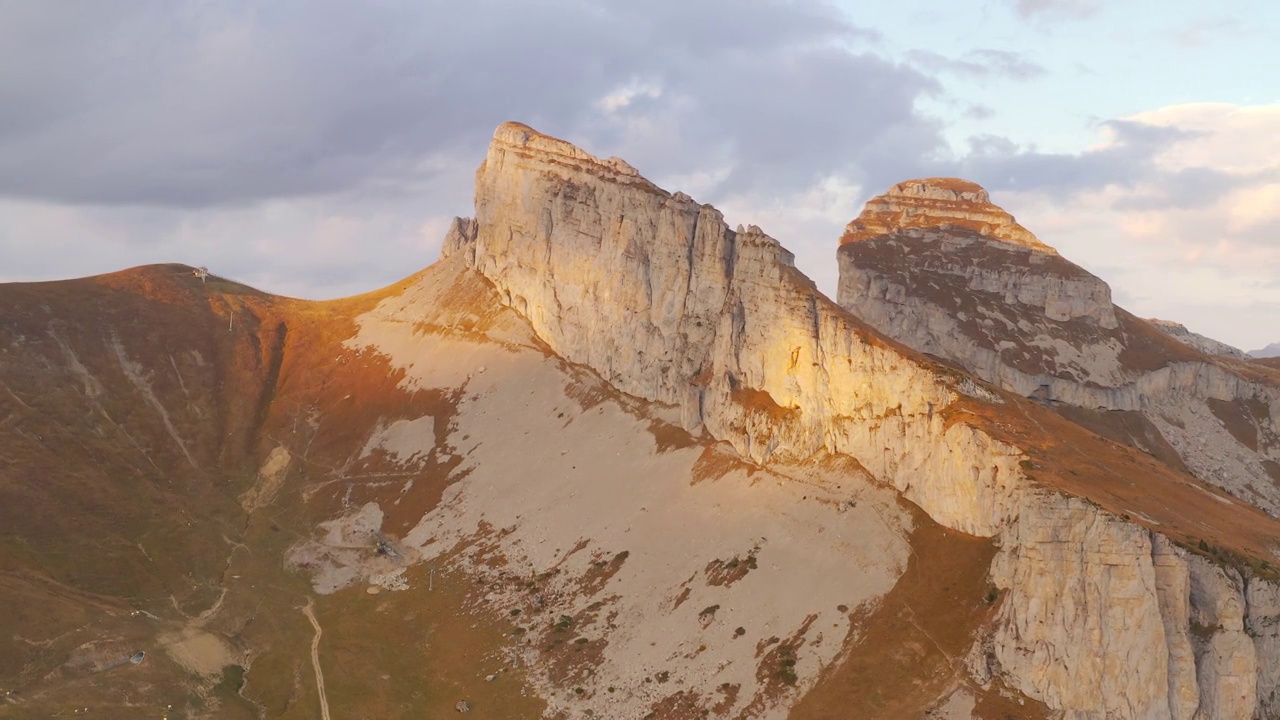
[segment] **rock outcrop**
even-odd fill
[[[597,160],[574,147],[516,124],[500,126],[477,178],[474,267],[496,284],[505,302],[527,317],[541,338],[562,357],[590,366],[625,393],[679,408],[684,428],[728,441],[742,454],[756,461],[800,461],[824,451],[857,457],[874,475],[897,486],[943,524],[977,535],[992,535],[1006,522],[1015,497],[1021,453],[969,424],[944,422],[942,411],[960,397],[953,380],[885,344],[821,294],[794,266],[792,254],[754,225],[739,233],[728,228],[719,212],[680,193],[668,194],[632,172]]]
[[[893,344],[826,299],[793,267],[791,254],[756,227],[732,232],[715,209],[656,187],[627,167],[601,160],[519,124],[500,126],[477,178],[475,225],[459,221],[450,253],[463,253],[555,353],[590,367],[623,392],[673,408],[685,429],[724,440],[756,462],[798,462],[826,454],[848,455],[948,527],[996,538],[1001,547],[991,578],[1003,597],[996,621],[970,657],[976,680],[1018,689],[1070,718],[1261,717],[1271,706],[1279,660],[1274,633],[1240,629],[1272,627],[1277,587],[1248,569],[1220,568],[1150,528],[1185,538],[1186,507],[1167,493],[1189,493],[1258,532],[1269,533],[1274,521],[1161,470],[1141,479],[1160,498],[1142,522],[1054,490],[1027,476],[1028,448],[1047,442],[1037,408]],[[912,274],[860,278],[861,293],[845,306],[890,336],[915,338],[889,321],[895,311],[922,311],[908,328],[956,333],[947,316],[990,329],[987,368],[1005,369],[997,330],[1014,335],[1034,318],[1047,317],[1040,345],[1064,356],[1048,374],[1030,345],[1022,351],[1039,366],[989,378],[1022,391],[1055,377],[1082,390],[1130,392],[1124,339],[1159,334],[1112,306],[1106,285],[1063,260],[990,205],[984,193],[967,183],[901,185],[848,235],[841,255],[877,246],[874,233],[902,221],[891,242],[930,244],[941,273],[940,297],[971,290],[1010,305],[1019,317],[988,317],[998,306],[955,308],[914,301],[904,283]],[[1170,370],[1163,377],[1180,391],[1233,381],[1200,369],[1185,377]],[[946,208],[947,220],[938,224],[911,208]],[[952,252],[981,260],[971,272],[947,259]],[[1030,284],[1027,267],[1050,269]],[[947,344],[920,348],[946,357]],[[1133,485],[1119,473],[1104,482]],[[1052,322],[1072,334],[1054,337]],[[1223,522],[1204,515],[1201,528]]]
[[[951,361],[991,383],[1046,402],[1094,410],[1137,412],[1175,449],[1187,467],[1199,477],[1280,515],[1280,385],[1226,358],[1206,356],[1189,337],[1176,339],[1114,305],[1106,283],[1060,256],[1022,237],[956,223],[948,207],[913,206],[895,214],[883,210],[898,188],[942,186],[936,190],[916,190],[922,194],[952,193],[957,181],[920,180],[906,183],[869,203],[863,214],[850,224],[839,250],[839,304],[869,325],[916,350]],[[986,199],[971,188],[969,197]]]
[[[1076,498],[1039,496],[1022,506],[1019,522],[1010,527],[991,573],[996,586],[1006,590],[993,636],[977,649],[971,662],[979,678],[1001,677],[1030,696],[1067,711],[1067,718],[1173,718],[1177,720],[1274,717],[1277,710],[1277,666],[1275,585],[1177,546],[1163,536],[1104,513]]]
[[[930,229],[964,228],[985,236],[1048,253],[1055,253],[1052,248],[1042,243],[1029,231],[1016,222],[1014,217],[990,202],[988,194],[980,185],[957,178],[928,178],[912,180],[897,184],[884,194],[870,200],[862,214],[847,227],[841,243],[855,242],[905,228]]]
[[[1183,324],[1173,321],[1151,318],[1146,321],[1157,329],[1179,341],[1207,355],[1219,355],[1236,359],[1246,359],[1246,353],[1228,344],[1189,330]]]

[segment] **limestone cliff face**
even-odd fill
[[[445,253],[462,254],[555,353],[592,368],[621,391],[669,406],[687,429],[724,440],[756,462],[791,463],[833,452],[853,457],[949,528],[996,538],[1001,548],[991,576],[1002,597],[989,635],[976,645],[970,664],[978,682],[1000,681],[1072,718],[1171,718],[1266,717],[1280,673],[1280,640],[1275,629],[1280,591],[1269,583],[1212,565],[1139,524],[1028,479],[1026,455],[1012,435],[997,436],[965,408],[1005,403],[999,394],[888,341],[822,296],[793,266],[791,254],[756,227],[731,231],[715,209],[656,187],[620,161],[604,161],[520,124],[500,126],[477,177],[476,220],[455,222]],[[1111,306],[1107,286],[1020,235],[1012,220],[986,208],[958,207],[990,203],[969,186],[906,185],[897,194],[951,208],[949,227],[911,227],[894,240],[932,243],[937,251],[1004,258],[970,272],[955,270],[956,282],[1080,328],[1111,357],[1117,383],[1128,377],[1113,342],[1123,338],[1128,316]],[[890,302],[914,302],[901,285],[867,276],[881,298],[853,309],[893,337],[906,331],[890,323]],[[918,328],[954,331],[928,303],[920,303]],[[1210,385],[1227,381],[1207,371],[1188,379],[1167,371],[1168,382]],[[1057,270],[1055,278],[1026,287],[1023,265]],[[870,241],[858,239],[844,246],[861,252]],[[941,338],[925,351],[947,355]],[[982,226],[957,239],[954,227]],[[999,322],[974,308],[975,321]],[[1097,358],[1080,357],[1078,367],[1093,367]]]
[[[729,441],[740,453],[757,461],[800,461],[822,451],[849,454],[926,508],[939,522],[974,534],[991,535],[1007,521],[1014,499],[1020,452],[961,422],[947,426],[941,412],[958,397],[949,380],[875,338],[825,297],[793,267],[793,255],[756,227],[731,231],[714,208],[657,188],[626,166],[601,162],[571,146],[511,123],[500,127],[477,179],[474,264],[558,354],[591,367],[624,392],[679,408],[684,426]]]
[[[972,662],[980,678],[999,676],[1031,696],[1041,698],[1071,718],[1171,718],[1178,719],[1274,717],[1280,709],[1275,696],[1280,655],[1276,643],[1275,586],[1181,549],[1162,536],[1122,520],[1076,498],[1042,495],[1026,499],[1018,523],[1009,527],[991,577],[1005,591],[994,635],[976,651]]]
[[[1106,283],[1063,258],[1016,233],[956,224],[952,210],[912,201],[894,215],[883,207],[901,186],[929,186],[943,181],[944,187],[919,194],[946,192],[957,180],[908,182],[869,203],[863,214],[849,226],[839,251],[839,303],[866,323],[919,351],[954,361],[981,378],[1023,395],[1089,409],[1140,411],[1197,476],[1280,515],[1280,388],[1224,358],[1208,357],[1189,339],[1178,340],[1115,306]]]

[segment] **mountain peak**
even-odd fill
[[[1247,354],[1251,357],[1261,359],[1280,357],[1280,341],[1269,345],[1261,349],[1252,351]]]
[[[542,133],[523,123],[508,121],[498,126],[494,134],[490,154],[497,150],[508,150],[530,157],[539,157],[545,159],[557,159],[562,163],[567,162],[582,169],[590,167],[606,171],[616,179],[632,178],[646,185],[650,184],[635,168],[625,161],[616,157],[601,159],[564,140]]]
[[[923,198],[955,202],[966,202],[986,205],[990,204],[989,195],[979,184],[959,178],[933,177],[908,180],[897,184],[888,190],[884,195],[889,196]]]
[[[841,244],[856,242],[902,230],[960,228],[994,239],[1035,249],[1042,252],[1055,253],[1054,249],[1040,241],[1003,209],[992,203],[986,190],[976,183],[958,178],[933,177],[908,180],[895,185],[886,192],[869,201],[860,215],[846,227]]]

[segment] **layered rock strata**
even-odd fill
[[[956,410],[969,402],[1004,402],[999,395],[885,341],[821,295],[793,266],[791,254],[757,228],[731,232],[715,209],[655,187],[628,166],[597,160],[577,148],[514,123],[500,127],[477,177],[476,220],[456,222],[447,253],[462,253],[557,354],[592,367],[621,391],[677,409],[685,428],[728,441],[743,455],[759,462],[800,461],[823,452],[847,454],[951,528],[998,538],[1001,547],[991,579],[1004,595],[991,634],[975,647],[971,662],[978,681],[1000,680],[1072,718],[1261,717],[1271,710],[1279,660],[1274,632],[1276,587],[1247,573],[1218,567],[1126,518],[1038,485],[1026,478],[1026,454]],[[1016,274],[973,272],[976,283],[1097,329],[1101,336],[1122,326],[1126,317],[1109,306],[1109,290],[1080,273],[1024,291]],[[981,224],[960,246],[1022,239],[1017,248],[1045,265],[1061,259],[1027,240],[998,215],[981,216],[952,218]],[[939,191],[911,185],[904,191],[946,204],[987,202],[969,186]],[[919,236],[938,231],[912,227]]]
[[[936,179],[907,182],[868,204],[863,214],[849,225],[839,251],[839,304],[869,325],[916,350],[955,362],[987,381],[1025,396],[1095,410],[1140,412],[1197,476],[1280,515],[1280,387],[1227,358],[1207,356],[1189,337],[1178,340],[1115,306],[1106,283],[1061,257],[1021,238],[1007,239],[997,232],[955,224],[954,212],[900,192],[897,188],[940,185],[940,189],[916,191],[926,196],[943,191],[961,181]],[[887,216],[882,206],[891,200],[899,210]]]
[[[963,228],[985,236],[1052,254],[1054,250],[1040,241],[1011,215],[991,202],[985,189],[975,183],[956,178],[928,178],[907,181],[894,186],[887,192],[870,200],[861,215],[847,228],[841,244],[878,236],[894,230],[909,228]]]

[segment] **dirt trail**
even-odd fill
[[[324,681],[319,660],[319,645],[322,634],[322,630],[313,612],[313,600],[308,598],[306,606],[301,609],[314,628],[315,634],[311,646],[311,658],[314,670],[319,698],[322,720],[331,720],[326,694]]]

